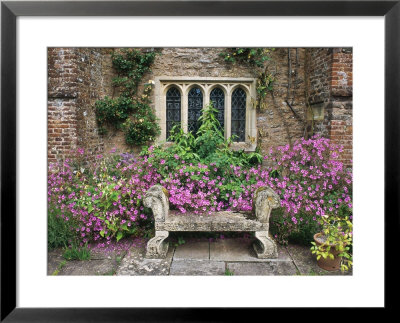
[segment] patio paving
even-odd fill
[[[98,251],[92,254],[92,259],[87,261],[65,261],[62,257],[62,249],[53,250],[48,253],[48,275],[117,275],[121,276],[136,275],[151,275],[155,276],[176,275],[263,275],[267,276],[274,275],[351,275],[351,272],[343,274],[339,271],[329,272],[318,267],[315,257],[311,253],[309,247],[297,245],[282,246],[278,245],[278,259],[258,259],[252,247],[253,239],[247,238],[234,238],[210,240],[204,239],[189,239],[181,246],[171,241],[166,259],[145,259],[145,244],[136,245],[122,253],[111,253],[103,254]]]

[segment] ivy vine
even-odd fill
[[[220,53],[220,56],[222,56],[226,62],[234,63],[239,61],[239,63],[244,62],[261,68],[264,66],[264,62],[270,59],[269,53],[272,49],[264,48],[227,48],[229,49],[225,52]]]
[[[138,96],[138,86],[142,79],[144,74],[151,71],[151,66],[157,54],[155,51],[143,51],[136,49],[127,49],[125,48],[112,54],[112,64],[117,73],[117,77],[113,78],[112,82],[113,90],[113,98],[107,96],[100,100],[96,101],[95,106],[96,118],[99,125],[99,132],[103,134],[107,133],[106,125],[124,131],[125,135],[125,140],[128,145],[142,145],[154,140],[160,133],[160,128],[157,122],[157,119],[150,105],[151,103],[150,97],[152,89],[153,81],[146,83],[142,94]],[[119,95],[114,98],[114,93],[117,91]]]
[[[258,76],[256,86],[257,97],[254,103],[256,108],[260,109],[264,109],[266,107],[265,100],[267,93],[272,91],[275,79],[274,75],[268,71],[268,66],[265,66],[265,62],[270,60],[270,52],[276,50],[273,48],[228,48],[227,51],[222,52],[219,54],[226,62],[233,63],[244,63],[254,67],[258,71]]]

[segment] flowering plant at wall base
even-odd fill
[[[212,152],[218,164],[207,154],[195,156],[191,149],[187,149],[190,145],[176,142],[173,148],[151,147],[140,156],[111,153],[104,156],[99,156],[93,164],[84,166],[76,164],[71,160],[66,160],[61,164],[51,165],[48,177],[48,192],[49,214],[58,220],[66,222],[67,227],[82,244],[91,241],[119,239],[125,236],[143,236],[151,226],[152,219],[151,211],[143,207],[143,198],[147,190],[155,184],[161,184],[169,193],[170,207],[184,213],[191,211],[198,214],[216,212],[223,210],[248,211],[252,209],[252,196],[256,189],[262,186],[270,186],[281,198],[281,209],[271,217],[271,229],[279,223],[279,229],[275,232],[277,240],[285,243],[292,234],[308,228],[319,230],[318,220],[328,213],[342,218],[347,216],[351,222],[352,210],[352,173],[343,169],[343,164],[336,160],[341,147],[333,146],[327,138],[315,137],[307,140],[303,139],[294,144],[271,149],[264,160],[269,166],[249,162],[242,153],[229,151],[223,144]],[[84,156],[84,151],[80,148],[78,155]],[[228,164],[226,160],[232,160],[236,163]],[[316,225],[306,226],[306,222]],[[313,235],[318,231],[307,233]]]

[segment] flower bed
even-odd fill
[[[258,152],[247,154],[242,151],[236,152],[229,149],[233,139],[224,139],[216,120],[213,108],[209,107],[203,113],[201,126],[196,137],[178,130],[172,137],[176,144],[166,148],[161,146],[145,148],[140,156],[134,156],[128,153],[120,154],[113,152],[104,157],[100,155],[92,165],[87,165],[84,149],[78,149],[74,158],[50,167],[48,177],[49,231],[49,248],[77,239],[82,243],[104,240],[109,243],[112,238],[120,239],[128,235],[143,236],[151,226],[152,219],[150,211],[144,208],[142,200],[146,191],[155,184],[160,184],[168,191],[170,208],[184,212],[205,213],[226,210],[248,211],[252,209],[252,197],[255,190],[262,186],[270,186],[281,198],[281,208],[271,216],[271,230],[279,242],[286,243],[290,237],[300,238],[307,242],[312,241],[312,235],[319,230],[318,218],[324,215],[352,216],[352,173],[343,169],[342,163],[337,160],[341,149],[325,138],[317,137],[297,141],[291,146],[272,148],[264,158]],[[260,166],[263,160],[271,166]]]

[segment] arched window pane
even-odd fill
[[[195,87],[190,90],[188,94],[188,131],[190,131],[194,134],[196,134],[200,126],[199,118],[201,115],[202,110],[203,106],[203,97],[202,93],[200,89]]]
[[[218,110],[217,119],[219,121],[222,131],[224,130],[224,119],[225,99],[224,92],[219,88],[215,88],[211,91],[210,96],[210,100],[213,104],[213,107]]]
[[[234,141],[245,141],[245,129],[246,107],[246,94],[244,90],[238,87],[232,94],[231,120],[231,134],[238,136],[234,138]]]
[[[166,130],[167,138],[169,138],[172,129],[174,125],[180,125],[181,121],[181,97],[180,93],[178,89],[174,87],[172,87],[167,91],[166,98]]]

